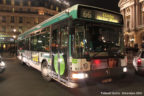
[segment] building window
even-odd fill
[[[144,24],[144,12],[141,14],[143,14],[142,18],[143,18],[142,22],[143,20],[143,26]]]
[[[14,23],[14,16],[11,16],[11,23]]]
[[[38,6],[39,4],[39,2],[37,0],[35,3],[34,1],[34,6]]]
[[[46,7],[48,7],[48,2],[45,2],[44,5]]]
[[[44,11],[42,10],[38,10],[38,14],[40,15],[44,15]]]
[[[6,4],[10,5],[11,4],[11,0],[6,0]]]
[[[6,16],[2,16],[2,22],[5,23],[6,21]]]
[[[142,5],[142,23],[144,26],[144,2]]]
[[[35,22],[33,23],[38,24],[39,22],[38,18],[35,18]]]
[[[11,27],[11,32],[13,32],[14,28],[13,24]]]
[[[16,6],[20,5],[20,2],[19,1],[15,1],[15,5],[18,5]]]
[[[56,7],[56,11],[59,11],[59,7]]]
[[[0,4],[3,4],[2,0],[0,0]]]
[[[23,12],[23,8],[19,8],[19,12]]]
[[[6,26],[2,26],[2,32],[6,32]]]
[[[31,1],[29,0],[28,2],[28,6],[31,6]]]
[[[30,17],[25,18],[26,22],[26,23],[30,24],[29,23],[31,22],[29,21],[32,21]]]
[[[126,26],[127,30],[130,30],[130,16],[127,16],[126,21]]]
[[[6,0],[3,0],[3,4],[6,4]]]
[[[25,6],[29,5],[28,4],[27,1],[24,1],[23,4]]]
[[[139,21],[139,25],[143,24],[142,23],[142,3],[140,3],[139,5],[140,11],[139,9],[140,14]]]
[[[22,33],[23,27],[21,26],[19,26],[19,32]]]
[[[27,12],[31,12],[31,9],[29,8],[28,7]]]
[[[52,6],[51,4],[50,9],[53,9],[53,5]]]
[[[19,17],[19,23],[23,23],[23,17]]]
[[[11,0],[11,5],[15,5],[15,0]]]
[[[15,11],[15,9],[13,7],[12,10],[13,14]]]
[[[24,1],[20,0],[20,6],[23,6],[23,2]]]

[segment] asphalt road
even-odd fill
[[[18,61],[16,57],[12,57],[7,54],[3,56],[3,60],[6,62],[7,66],[7,67],[6,71],[2,74],[0,74],[0,96],[144,96],[144,76],[135,74],[133,69],[130,65],[129,68],[128,73],[126,77],[118,80],[113,80],[113,82],[105,84],[98,82],[91,84],[86,84],[83,86],[78,88],[72,89],[66,87],[62,85],[55,81],[50,82],[46,82],[41,76],[41,73],[38,71],[32,68],[25,66],[21,65],[19,61]],[[127,94],[128,95],[123,95],[123,94]]]

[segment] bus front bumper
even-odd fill
[[[108,78],[115,79],[125,75],[127,72],[127,67],[116,67],[118,68],[114,68],[110,69],[111,68],[107,69],[102,69],[86,72],[80,73],[76,73],[72,74],[72,77],[71,82],[76,83],[81,82],[85,81],[83,82],[88,81],[92,81],[90,80],[95,81],[100,81]]]

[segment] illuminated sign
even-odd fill
[[[14,42],[14,38],[10,37],[0,37],[0,43],[13,42]]]
[[[120,15],[110,12],[101,11],[92,9],[93,10],[86,8],[81,8],[80,10],[79,17],[89,19],[97,20],[109,22],[116,23],[122,23],[122,19],[121,21],[122,18],[121,15]]]
[[[121,22],[119,21],[120,19],[117,15],[109,13],[98,11],[96,11],[95,14],[95,19],[105,21],[116,23],[117,23]]]
[[[0,34],[0,37],[13,37],[9,35],[6,35]]]
[[[82,9],[81,12],[81,17],[88,18],[92,18],[92,10],[84,9]]]

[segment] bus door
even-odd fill
[[[67,27],[60,27],[62,28],[57,29],[59,28],[53,30],[52,33],[52,59],[53,69],[59,78],[60,77],[65,78],[66,76],[67,70],[66,72],[67,58],[68,40],[68,34]]]

